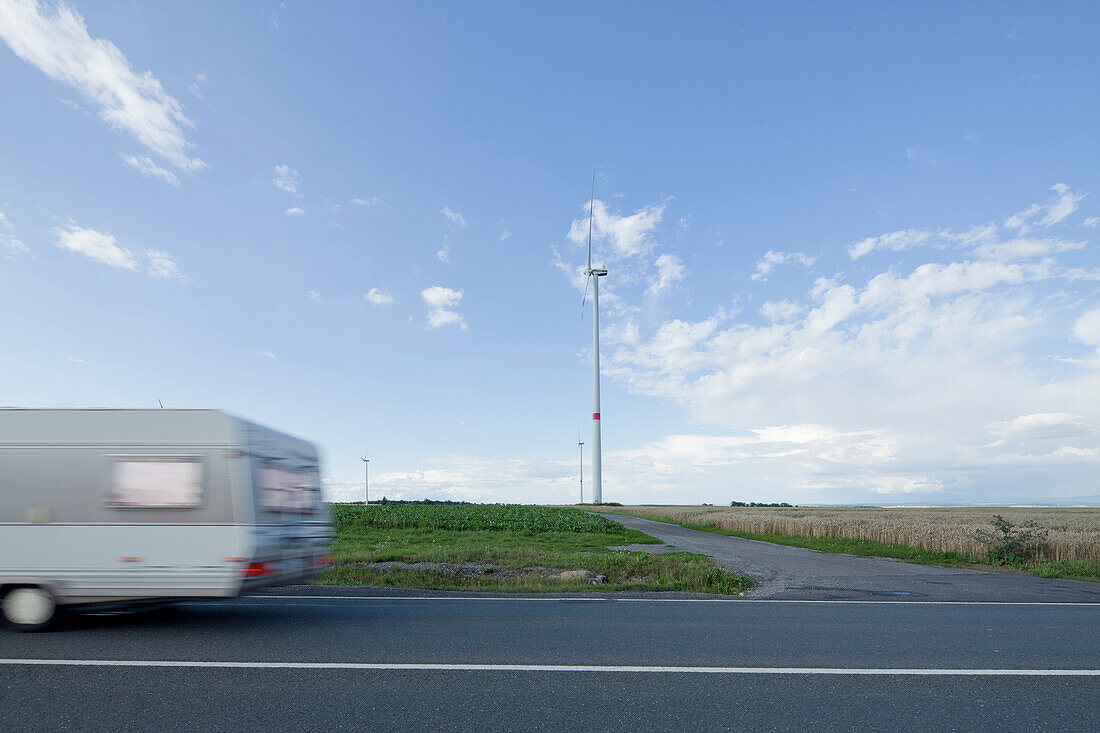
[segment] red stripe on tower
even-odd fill
[[[593,413],[593,420],[600,420],[600,413],[596,412],[597,413]]]

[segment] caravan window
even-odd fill
[[[313,478],[313,474],[306,470],[288,468],[271,464],[264,464],[258,471],[258,479],[261,495],[260,504],[267,510],[311,513],[315,511],[319,502],[320,491]]]
[[[203,489],[203,466],[200,456],[131,456],[127,457],[115,457],[112,463],[108,504],[116,507],[149,508],[186,508],[200,506]]]

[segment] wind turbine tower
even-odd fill
[[[578,439],[578,446],[580,474],[580,503],[584,504],[583,498],[584,494],[583,489],[583,447],[584,443]]]
[[[590,214],[587,255],[585,272],[586,276],[585,296],[582,296],[582,313],[588,285],[590,280],[593,288],[593,431],[592,439],[593,489],[593,503],[602,504],[602,466],[601,443],[599,330],[599,305],[598,286],[599,278],[608,275],[607,269],[592,268],[592,238],[595,172],[594,170],[590,203]]]

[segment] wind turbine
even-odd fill
[[[584,443],[578,439],[578,445],[580,476],[580,504],[584,504],[583,498],[584,494],[583,489],[583,447]]]
[[[599,278],[607,275],[607,269],[592,268],[592,237],[595,170],[593,171],[592,192],[590,200],[590,209],[587,256],[585,272],[586,276],[585,292],[582,298],[582,316],[589,282],[590,280],[593,288],[593,423],[592,448],[593,478],[593,503],[598,504],[602,503],[602,466],[601,441],[600,384],[599,345],[599,305],[598,286]]]

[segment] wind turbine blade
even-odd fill
[[[582,312],[581,317],[583,322],[584,309],[588,287],[591,280],[591,274],[586,279],[584,294],[582,297]]]
[[[586,265],[587,270],[591,270],[592,266],[591,258],[592,240],[593,218],[594,192],[595,168],[593,171],[592,186],[590,200],[590,213],[589,222],[588,241]]]

